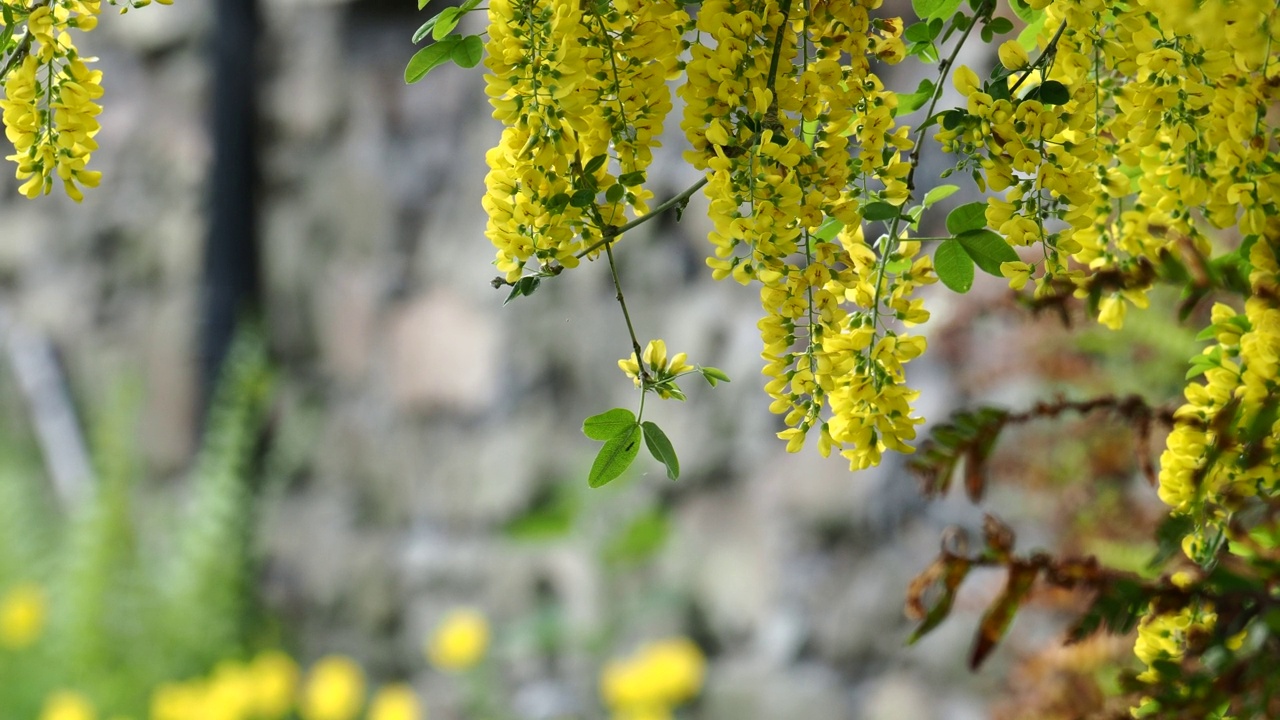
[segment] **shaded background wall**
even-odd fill
[[[930,562],[945,524],[979,522],[980,511],[958,500],[925,505],[896,457],[879,469],[850,476],[843,461],[784,453],[760,386],[756,294],[735,284],[713,284],[705,267],[705,203],[697,196],[680,224],[657,221],[628,236],[617,252],[639,333],[728,372],[734,381],[713,391],[689,381],[689,402],[649,404],[679,450],[684,476],[674,485],[644,457],[628,479],[588,492],[584,480],[596,446],[578,432],[583,417],[635,401],[634,389],[615,367],[629,346],[604,266],[583,266],[509,306],[490,284],[492,251],[483,236],[483,154],[500,132],[488,115],[480,72],[444,67],[412,88],[401,81],[419,14],[390,2],[263,0],[257,84],[260,179],[258,223],[263,326],[280,373],[273,439],[278,446],[261,510],[262,593],[304,659],[335,650],[353,654],[377,673],[408,676],[423,689],[436,717],[449,717],[459,695],[454,682],[425,670],[420,642],[446,609],[464,603],[484,609],[498,628],[506,684],[521,717],[549,717],[566,708],[592,716],[598,664],[646,639],[680,632],[696,639],[713,659],[698,718],[981,718],[999,692],[1009,661],[1055,637],[1058,609],[1032,610],[980,676],[963,669],[975,617],[1003,585],[1003,576],[974,574],[953,620],[909,650],[901,603],[908,579]],[[188,2],[105,19],[90,39],[107,79],[98,162],[105,182],[79,206],[57,197],[22,202],[7,179],[0,188],[0,300],[16,321],[54,341],[81,408],[122,378],[143,378],[145,402],[139,427],[157,502],[182,502],[181,474],[197,444],[201,387],[201,283],[210,194],[213,3]],[[943,418],[953,403],[996,399],[1016,406],[1071,374],[1052,371],[1066,357],[1097,364],[1107,356],[1044,343],[1054,324],[976,309],[1008,302],[993,280],[964,300],[932,294],[931,354],[911,367],[925,418]],[[991,503],[1030,546],[1054,546],[1056,489],[996,487]],[[679,159],[682,141],[674,123],[649,179],[659,198],[677,193],[697,178]],[[1114,473],[1118,488],[1141,507],[1155,507],[1123,459]]]

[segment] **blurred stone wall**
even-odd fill
[[[347,651],[381,674],[409,677],[424,690],[435,717],[454,717],[456,681],[424,669],[420,642],[447,608],[464,603],[484,609],[496,624],[503,677],[521,717],[552,717],[563,709],[598,718],[594,684],[601,660],[665,633],[691,633],[713,656],[708,686],[692,717],[721,720],[765,718],[981,718],[1010,658],[1049,635],[1016,636],[980,676],[963,670],[973,620],[1004,579],[977,575],[955,618],[917,647],[903,648],[909,628],[900,608],[908,580],[931,560],[946,522],[976,522],[979,511],[955,501],[925,506],[895,457],[878,470],[850,476],[843,461],[784,453],[760,386],[756,294],[735,284],[713,284],[703,264],[707,225],[698,196],[680,222],[654,222],[629,236],[616,253],[640,335],[727,371],[734,381],[715,390],[689,381],[689,402],[647,405],[679,450],[684,475],[672,484],[656,463],[641,457],[631,478],[588,492],[584,480],[596,446],[578,432],[583,417],[638,399],[615,363],[630,350],[605,266],[589,264],[547,283],[536,295],[503,307],[482,230],[483,154],[499,135],[484,103],[482,73],[444,66],[416,87],[401,81],[413,30],[423,16],[378,5],[304,0],[266,0],[262,78],[264,195],[261,216],[268,337],[281,371],[276,474],[263,507],[263,593],[296,634],[302,655]],[[93,39],[108,89],[97,161],[105,183],[79,206],[59,197],[19,201],[11,179],[0,186],[2,299],[20,320],[55,339],[82,404],[123,375],[145,378],[144,440],[150,472],[180,497],[181,477],[195,447],[196,313],[210,149],[207,131],[209,3],[188,1],[105,20]],[[656,512],[669,519],[669,537],[652,558],[604,560],[633,519]],[[925,417],[943,417],[952,398],[952,368],[927,358],[912,365]],[[574,510],[570,530],[541,541],[514,538],[505,528],[551,501]],[[660,200],[697,179],[679,160],[682,141],[676,124],[649,178]]]

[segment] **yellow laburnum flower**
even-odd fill
[[[304,687],[300,705],[301,715],[305,720],[353,720],[363,705],[365,690],[365,679],[361,669],[352,659],[342,656],[328,656],[318,661],[311,669]]]
[[[43,590],[37,585],[30,583],[23,583],[8,591],[0,602],[0,645],[10,649],[22,649],[34,644],[44,629],[46,613],[46,599]]]
[[[952,79],[955,87],[962,96],[967,97],[976,91],[981,87],[981,83],[977,74],[967,66],[961,65],[955,71]]]
[[[71,691],[61,691],[51,695],[47,698],[38,720],[94,720],[97,716],[94,707],[86,697],[79,693]]]
[[[446,671],[462,671],[472,668],[482,660],[488,648],[490,633],[488,622],[482,613],[472,608],[460,608],[449,613],[439,624],[429,639],[426,648],[427,657],[433,666]]]
[[[376,693],[371,703],[368,715],[368,720],[425,720],[426,714],[417,695],[411,686],[406,683],[397,683],[384,686]]]
[[[1029,56],[1025,48],[1016,40],[1010,40],[1001,44],[998,49],[998,56],[1002,65],[1009,70],[1021,70],[1027,68],[1030,64]]]

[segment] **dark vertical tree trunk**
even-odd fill
[[[214,73],[212,130],[215,144],[211,183],[210,222],[204,260],[204,276],[202,285],[200,338],[201,408],[206,410],[222,363],[239,322],[258,315],[260,282],[256,232],[258,175],[256,145],[256,65],[258,25],[257,0],[214,0],[216,23],[213,39]]]

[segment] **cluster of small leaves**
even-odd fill
[[[636,458],[642,440],[652,457],[664,465],[668,479],[677,480],[680,474],[679,460],[672,444],[667,436],[656,423],[639,418],[627,408],[615,408],[585,419],[582,431],[590,439],[604,443],[593,463],[587,480],[591,488],[601,487],[622,475]],[[713,387],[720,382],[729,382],[728,375],[715,367],[699,367],[696,371]],[[684,395],[673,382],[668,382],[664,387],[671,398],[684,399]],[[656,387],[645,386],[644,392],[657,391]]]
[[[412,40],[416,44],[430,36],[434,42],[415,53],[410,60],[405,70],[405,81],[410,84],[418,82],[431,70],[450,61],[463,68],[472,68],[479,64],[484,55],[484,41],[481,35],[462,35],[454,32],[462,18],[480,6],[480,0],[465,0],[460,6],[446,8],[423,23],[413,35]],[[431,0],[418,0],[418,9],[422,11]]]

